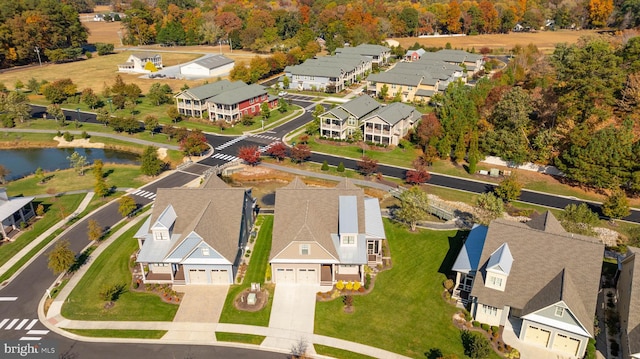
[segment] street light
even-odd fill
[[[77,114],[77,120],[79,121],[81,120],[80,115],[80,108],[78,108],[80,107],[76,108]]]
[[[112,107],[112,100],[113,99],[109,98],[107,100],[107,104],[108,102],[110,107],[110,111],[111,113],[113,112]]]
[[[264,120],[262,117],[261,121],[262,127],[263,132],[264,130]]]
[[[38,46],[37,47],[36,45],[34,50],[37,54],[39,62],[39,66],[41,67],[42,66],[40,54],[40,50]]]

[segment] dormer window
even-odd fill
[[[502,287],[502,278],[501,278],[494,276],[489,276],[489,281],[492,286],[501,287]]]
[[[303,255],[309,255],[310,251],[310,245],[308,244],[301,244],[300,247],[300,254]]]
[[[154,239],[157,240],[169,240],[168,232],[166,231],[161,230],[159,231],[154,231]]]
[[[201,251],[203,256],[209,256],[210,254],[210,252],[209,248],[205,247],[203,247],[202,249],[201,247]]]
[[[345,245],[354,245],[355,243],[355,236],[353,235],[343,235],[342,238],[342,244]]]
[[[555,316],[560,317],[562,317],[564,313],[564,309],[566,308],[560,307],[556,307],[555,310]]]

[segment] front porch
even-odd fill
[[[184,267],[179,264],[170,264],[170,270],[166,268],[168,266],[161,266],[157,263],[139,263],[144,283],[167,284],[182,285],[186,284],[185,278]]]
[[[364,283],[364,265],[358,265],[357,270],[352,273],[339,273],[339,265],[333,264],[322,264],[321,267],[320,286],[333,286],[336,282],[340,281],[347,282],[352,281],[356,282]]]
[[[10,240],[18,234],[19,234],[22,223],[26,224],[29,219],[35,216],[35,212],[32,203],[33,197],[28,198],[12,198],[10,201],[7,197],[6,204],[6,211],[3,207],[3,213],[0,213],[0,239],[6,239]],[[16,206],[21,206],[17,209],[15,209]]]

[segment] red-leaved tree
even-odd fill
[[[415,185],[427,182],[430,179],[430,175],[425,169],[421,168],[420,169],[408,170],[406,171],[405,176],[405,181],[409,184]]]
[[[186,136],[180,140],[180,147],[183,152],[187,155],[199,155],[204,152],[208,149],[207,141],[205,135],[199,130],[189,131]]]
[[[358,171],[362,174],[366,176],[368,176],[374,173],[378,170],[378,161],[365,156],[361,160],[357,162]]]
[[[292,160],[298,163],[300,163],[304,161],[310,157],[311,155],[311,151],[309,146],[304,144],[296,144],[295,146],[291,148],[291,153],[290,155]]]
[[[244,146],[239,149],[238,153],[238,157],[245,161],[246,162],[250,165],[253,166],[257,165],[260,161],[261,160],[260,156],[260,152],[258,150],[257,146]]]
[[[277,142],[267,149],[266,154],[278,160],[278,162],[286,158],[288,150],[287,146],[283,143],[281,142]]]

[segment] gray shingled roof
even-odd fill
[[[217,104],[228,105],[233,105],[259,96],[266,95],[265,87],[257,84],[253,84],[229,90],[210,98],[206,101]]]
[[[445,61],[450,62],[458,63],[469,62],[474,62],[478,60],[478,59],[482,59],[482,55],[472,54],[462,50],[452,50],[444,49],[436,52],[428,52],[423,55],[422,58],[432,59]]]
[[[370,56],[380,55],[381,53],[390,51],[390,49],[386,47],[379,45],[366,44],[362,44],[355,47],[336,48],[335,53],[354,53],[363,55]]]
[[[234,60],[228,58],[223,55],[215,55],[201,59],[195,61],[193,62],[197,64],[206,68],[210,70],[232,63],[234,63]]]
[[[185,188],[158,189],[151,220],[152,225],[156,221],[159,215],[168,205],[172,205],[177,215],[173,228],[173,233],[182,235],[180,239],[169,252],[179,245],[184,237],[194,230],[203,240],[233,264],[237,253],[244,199],[246,189],[226,187],[227,188],[199,188],[195,189]]]
[[[471,295],[478,298],[478,302],[500,308],[506,305],[521,310],[531,307],[530,301],[543,302],[553,301],[558,298],[558,294],[549,290],[544,290],[563,270],[565,277],[569,277],[575,285],[576,295],[570,295],[567,304],[571,305],[576,300],[581,301],[584,311],[580,310],[580,305],[573,304],[571,308],[579,321],[592,333],[593,316],[595,312],[604,249],[604,245],[593,238],[567,233],[556,233],[557,229],[547,214],[548,230],[540,230],[535,221],[531,226],[527,224],[499,219],[492,222],[489,226],[480,262],[482,275],[476,276]],[[484,286],[485,270],[490,254],[504,243],[508,243],[514,260],[504,292],[488,288]]]
[[[343,188],[326,188],[308,187],[297,178],[287,186],[281,188],[276,191],[275,216],[270,257],[272,259],[298,237],[299,232],[303,231],[308,234],[303,238],[307,240],[311,237],[329,253],[338,260],[339,256],[332,239],[331,234],[338,233],[339,201],[339,196],[356,196],[358,213],[358,233],[365,233],[364,200],[364,190],[345,183]]]
[[[343,104],[339,106],[350,113],[357,118],[360,118],[377,109],[381,106],[378,102],[369,96],[364,95],[358,97]]]
[[[415,108],[409,105],[400,102],[396,102],[381,108],[374,113],[367,117],[365,120],[366,121],[374,117],[377,117],[390,124],[390,125],[394,125],[400,121],[407,118],[411,118],[414,122],[416,120],[420,117],[416,112]]]
[[[239,81],[231,82],[227,80],[223,80],[212,83],[207,84],[197,87],[185,90],[175,95],[176,97],[184,94],[192,98],[199,100],[206,100],[224,92],[243,87],[248,86],[243,82]]]
[[[632,266],[632,278],[629,302],[629,314],[627,320],[627,328],[629,347],[631,354],[640,353],[640,248],[632,247],[627,247],[628,252],[625,261],[634,261],[628,265]]]
[[[402,74],[395,74],[391,72],[382,72],[384,73],[372,74],[367,77],[367,81],[372,82],[377,82],[390,84],[394,84],[417,87],[420,83],[422,79],[421,76]]]

